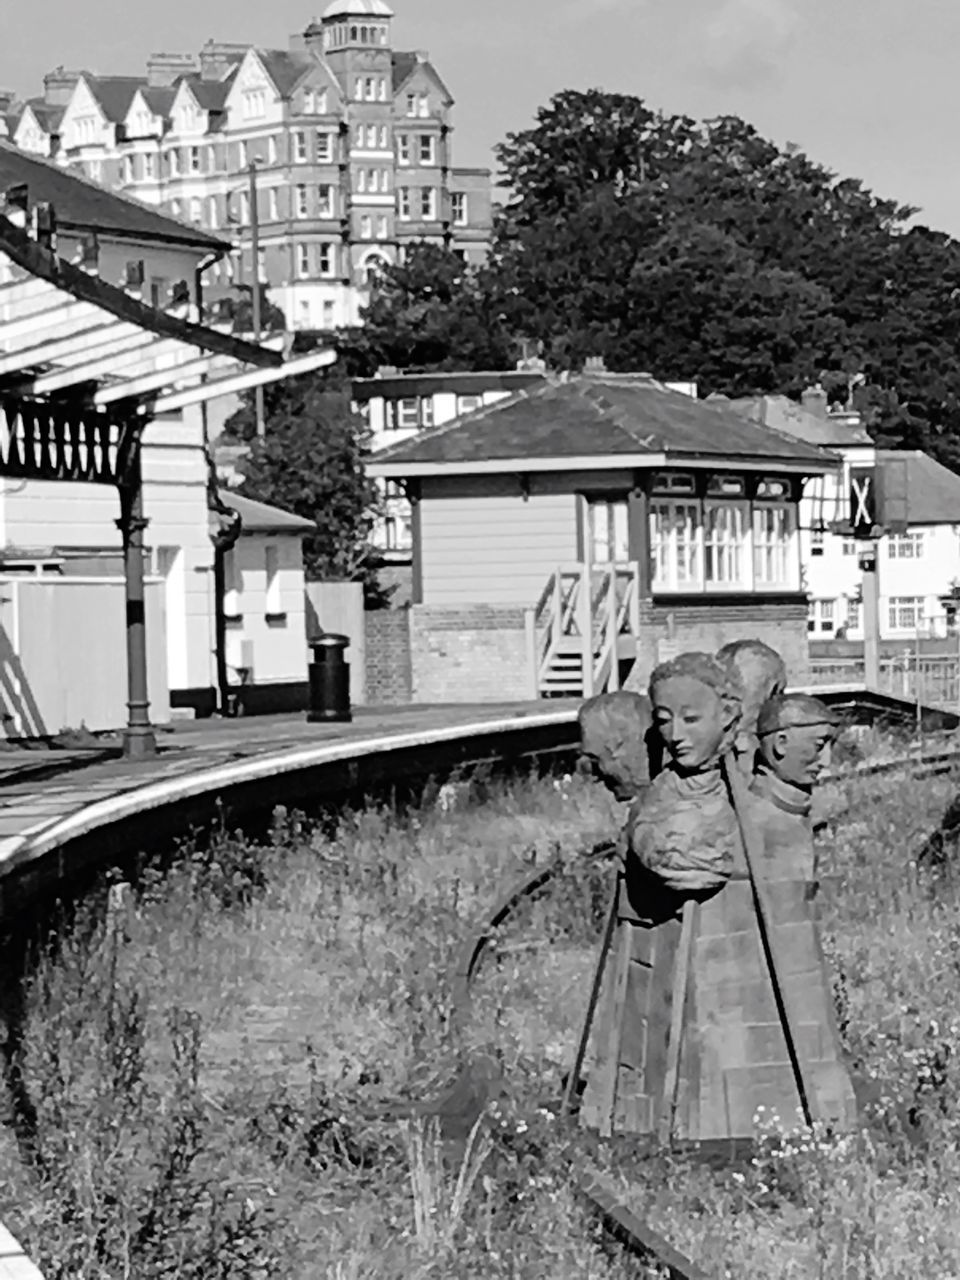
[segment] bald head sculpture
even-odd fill
[[[840,721],[836,713],[821,700],[806,694],[781,694],[766,701],[760,709],[757,721],[760,757],[763,764],[783,781],[806,791],[811,790],[830,761],[830,750],[837,733]]]

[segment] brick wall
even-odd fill
[[[810,661],[807,626],[807,605],[805,600],[765,602],[754,597],[750,602],[678,604],[646,603],[641,605],[641,636],[636,664],[627,683],[630,688],[645,689],[652,671],[658,663],[685,651],[715,652],[726,643],[739,639],[757,639],[777,650],[786,664],[790,685],[806,685],[810,679]]]
[[[468,605],[452,607],[416,605],[410,609],[413,701],[419,703],[458,703],[528,701],[535,697],[525,609],[508,606]]]
[[[364,616],[365,633],[366,701],[368,705],[390,706],[408,704],[412,695],[410,625],[410,614],[407,608],[368,611]]]

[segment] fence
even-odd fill
[[[880,659],[879,668],[879,687],[881,691],[929,706],[956,708],[960,702],[960,655],[924,655],[909,651],[895,656]],[[819,685],[864,683],[865,678],[863,658],[811,659],[812,682]]]

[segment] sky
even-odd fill
[[[878,194],[922,209],[918,220],[960,236],[960,167],[953,161],[960,97],[955,54],[960,45],[959,0],[667,0],[393,0],[395,48],[425,49],[456,100],[455,164],[494,165],[491,148],[509,132],[530,127],[537,109],[563,88],[596,88],[636,94],[653,107],[698,117],[737,113],[779,144],[791,142],[841,175],[860,178]],[[121,0],[29,0],[0,0],[0,29],[10,24],[0,47],[0,84],[26,95],[42,92],[42,74],[58,64],[109,74],[139,74],[150,51],[195,51],[208,37],[286,48],[289,34],[303,29],[326,0],[250,0],[167,0],[151,5]]]

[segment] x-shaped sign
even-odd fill
[[[852,523],[855,528],[873,525],[874,521],[870,507],[873,485],[873,477],[867,473],[859,476],[851,476],[851,496],[853,500],[854,509],[852,515]]]

